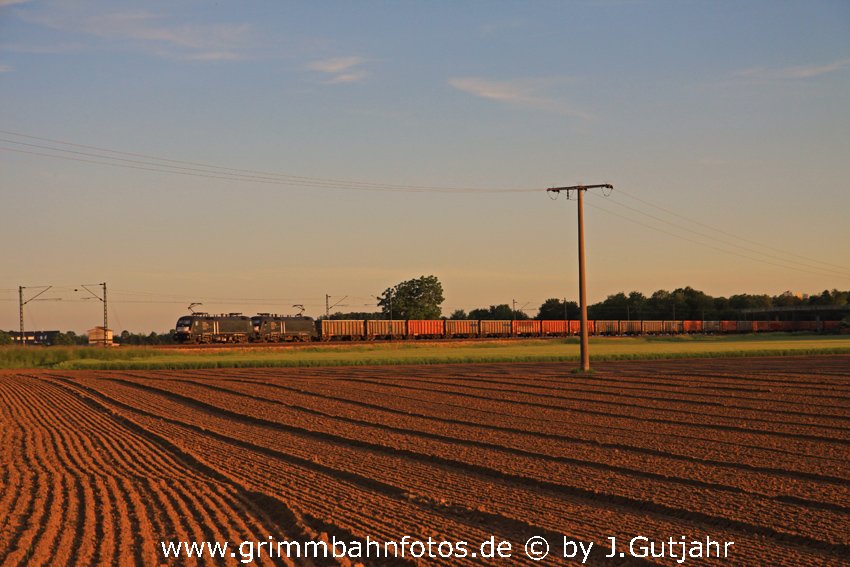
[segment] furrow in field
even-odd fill
[[[4,381],[0,381],[0,419],[2,423],[0,430],[0,449],[3,457],[0,461],[0,470],[2,470],[0,497],[0,508],[3,512],[0,516],[0,564],[13,541],[12,537],[23,520],[23,511],[20,507],[24,505],[28,486],[32,481],[32,473],[28,473],[19,456],[24,454],[24,430],[20,423],[19,410],[8,392],[9,387]]]
[[[109,554],[102,557],[104,561],[113,564],[132,564],[134,558],[141,559],[142,554],[133,551],[147,546],[144,555],[152,559],[152,545],[142,546],[138,529],[138,513],[130,513],[130,504],[133,500],[125,490],[126,485],[119,482],[113,474],[96,474],[94,482],[102,498],[104,532],[102,549]],[[111,451],[99,451],[93,446],[88,447],[87,454],[99,456],[103,461],[92,466],[84,465],[84,469],[108,470],[128,476],[142,477],[146,471],[133,470],[119,465],[129,465],[129,461],[112,457],[129,451],[113,446],[113,440],[104,444],[99,431],[86,426],[97,420],[90,412],[72,412],[68,423],[59,425],[53,430],[69,435],[79,430],[89,434],[82,436],[74,434],[78,438],[66,443],[65,447],[86,446],[90,440],[98,441],[101,448],[115,449]],[[183,518],[204,517],[200,509],[187,507],[182,503],[192,496],[185,493],[187,480],[184,476],[170,495],[171,499],[177,502],[180,514],[171,518]],[[70,410],[75,404],[73,399],[66,399],[64,405],[61,397],[45,385],[31,389],[38,391],[40,398],[48,402],[48,407],[63,407]],[[61,458],[68,453],[57,445],[51,453]],[[53,552],[36,550],[36,556],[53,556]],[[117,437],[125,448],[128,444],[127,435]],[[197,529],[191,532],[194,540],[204,533]],[[72,462],[68,462],[67,471],[77,472]],[[46,416],[44,421],[51,423],[60,421]],[[137,461],[151,461],[142,455]],[[166,511],[171,504],[167,502]],[[62,560],[61,554],[56,559]]]
[[[436,416],[447,416],[462,421],[470,421],[484,425],[501,424],[534,433],[568,437],[590,443],[616,447],[621,445],[655,453],[676,455],[685,458],[722,462],[745,467],[756,467],[769,470],[786,470],[793,474],[829,481],[842,482],[850,478],[850,466],[842,453],[832,457],[797,452],[780,447],[766,448],[749,442],[740,436],[721,439],[696,431],[691,435],[676,428],[675,433],[659,427],[643,427],[636,421],[602,421],[594,416],[540,410],[534,411],[534,419],[529,419],[529,408],[496,400],[486,400],[437,394],[407,393],[395,388],[383,389],[379,386],[366,386],[357,390],[315,386],[298,381],[298,388],[320,395],[344,396],[348,400],[381,405],[403,412],[414,410]]]
[[[681,420],[643,416],[637,411],[630,414],[626,412],[596,410],[582,407],[578,403],[574,408],[539,402],[535,398],[517,399],[506,398],[500,399],[454,388],[422,388],[384,383],[370,379],[356,378],[354,382],[382,389],[392,388],[402,392],[417,391],[427,398],[478,401],[487,405],[497,403],[500,408],[506,405],[519,407],[521,412],[535,412],[545,419],[553,419],[560,422],[597,424],[606,427],[617,425],[628,431],[643,431],[667,438],[672,437],[705,437],[707,430],[711,430],[712,438],[737,446],[744,442],[763,448],[821,457],[843,460],[850,441],[825,436],[779,433],[742,427],[691,423]]]
[[[55,438],[57,442],[45,454],[58,461],[60,465],[54,470],[57,476],[73,480],[79,478],[80,472],[74,465],[73,458],[68,457],[67,447],[74,447],[87,438],[85,428],[80,428],[80,415],[67,409],[59,396],[40,380],[30,377],[26,388],[34,397],[34,402],[31,407],[33,420],[32,426],[44,434]],[[100,553],[99,561],[117,565],[128,563],[128,558],[119,553],[118,547],[123,537],[129,535],[122,531],[121,520],[116,511],[116,506],[120,506],[121,496],[111,491],[103,475],[97,475],[91,480],[99,497],[96,506],[103,513],[97,520],[101,526],[101,531],[97,533],[95,545]],[[48,557],[60,564],[65,550],[61,550],[37,549],[32,553],[36,557]],[[54,518],[53,523],[59,527],[64,527],[63,522]],[[75,526],[76,538],[81,531],[81,526]],[[69,436],[73,437],[71,441],[65,440]]]
[[[46,406],[53,408],[63,408],[62,426],[57,427],[63,434],[71,439],[66,445],[67,453],[74,462],[69,464],[70,469],[90,474],[101,474],[103,470],[140,477],[157,477],[164,476],[190,479],[195,478],[193,473],[174,466],[171,459],[166,458],[156,461],[138,458],[139,453],[144,453],[151,448],[112,421],[94,413],[78,400],[43,380],[36,380],[30,384],[30,391],[38,394],[39,398]],[[136,451],[126,451],[126,445],[140,448]]]
[[[311,451],[306,459],[277,452],[270,448],[257,448],[248,443],[216,433],[203,415],[198,415],[197,425],[181,422],[193,413],[190,408],[182,408],[177,413],[166,403],[145,404],[145,395],[134,394],[124,397],[117,390],[104,388],[103,403],[113,407],[143,425],[156,428],[158,434],[170,433],[167,439],[188,450],[198,451],[199,456],[242,480],[249,479],[245,489],[257,490],[298,502],[317,518],[328,518],[327,526],[340,537],[347,537],[348,532],[363,537],[369,535],[386,539],[397,539],[406,534],[440,533],[443,522],[438,515],[424,513],[421,509],[407,510],[411,505],[408,497],[394,488],[388,487],[389,494],[382,494],[380,483],[349,472],[336,479],[336,472],[321,464],[321,457]],[[462,530],[481,536],[485,533],[474,525],[465,525]],[[335,525],[336,513],[348,517],[342,525]],[[365,488],[357,489],[358,483],[365,483]],[[142,407],[136,410],[129,402]],[[398,513],[387,516],[392,510]],[[182,420],[173,419],[177,414]]]
[[[195,480],[160,478],[140,478],[134,483],[141,492],[143,498],[156,513],[151,515],[151,523],[160,530],[148,544],[156,543],[157,552],[159,540],[211,540],[204,530],[235,533],[244,533],[244,527],[251,523],[260,533],[250,534],[252,540],[274,534],[278,539],[299,538],[315,535],[308,526],[298,524],[298,517],[287,513],[287,506],[277,499],[253,493],[236,484],[226,475],[205,465],[179,447],[120,415],[116,410],[103,405],[89,395],[90,391],[65,381],[61,385],[86,400],[88,406],[119,421],[121,425],[135,436],[144,438],[144,444],[159,448],[192,468]],[[209,522],[196,522],[196,518],[206,518],[212,522],[213,515],[233,523],[236,527],[220,524],[216,526]],[[216,509],[216,503],[231,502],[237,507]],[[156,419],[151,425],[153,431],[157,431],[160,425]],[[215,482],[212,487],[203,483],[205,478],[208,483],[210,475]],[[215,490],[221,490],[226,497],[216,497]],[[233,520],[235,515],[245,515],[245,519]],[[151,459],[150,454],[141,457]]]
[[[710,525],[734,525],[738,528],[778,537],[790,537],[820,545],[844,547],[846,530],[850,530],[850,518],[846,515],[828,510],[812,510],[796,504],[776,502],[753,495],[723,492],[704,487],[696,488],[671,482],[658,482],[643,478],[637,491],[633,477],[610,471],[602,472],[568,463],[542,463],[537,459],[469,446],[460,451],[449,443],[392,434],[366,427],[358,427],[348,424],[341,435],[338,424],[324,424],[319,420],[296,421],[297,417],[287,416],[291,421],[287,424],[278,408],[264,408],[260,402],[245,408],[243,400],[236,400],[229,407],[221,400],[204,400],[204,391],[194,392],[191,398],[179,393],[156,389],[157,393],[206,414],[226,416],[230,422],[243,421],[244,430],[259,438],[263,428],[274,428],[277,432],[290,434],[294,437],[289,450],[296,451],[299,445],[309,441],[341,459],[339,467],[344,469],[346,458],[357,463],[362,457],[356,454],[358,449],[369,451],[373,469],[380,458],[387,470],[393,471],[405,466],[412,469],[406,476],[427,474],[431,463],[506,480],[524,486],[539,484],[568,495],[590,498],[604,498],[637,510],[648,510],[661,515],[692,517]],[[695,506],[701,510],[713,510],[712,514],[687,512]],[[406,456],[404,461],[394,456],[400,453]],[[121,383],[133,387],[131,383]]]
[[[470,445],[500,449],[518,454],[577,464],[659,480],[671,480],[702,488],[713,488],[757,494],[810,507],[830,509],[850,513],[850,487],[844,482],[825,482],[821,479],[804,479],[750,470],[747,478],[742,478],[740,471],[714,462],[711,466],[691,460],[672,459],[626,450],[622,447],[606,448],[561,437],[532,436],[528,433],[490,425],[484,426],[410,412],[390,411],[375,404],[368,408],[368,420],[364,418],[363,407],[322,396],[303,395],[295,389],[255,383],[248,390],[243,385],[220,380],[215,385],[205,382],[187,381],[195,386],[242,397],[246,399],[281,405],[295,411],[362,426],[372,426],[394,432],[441,440],[463,446]]]
[[[765,397],[753,398],[762,401],[762,407],[736,403],[742,398],[723,395],[716,392],[698,394],[688,391],[688,387],[654,387],[646,382],[626,385],[618,383],[607,376],[591,379],[562,378],[553,380],[544,380],[537,377],[532,381],[517,381],[485,379],[467,376],[458,381],[453,375],[450,383],[487,391],[508,392],[537,396],[545,395],[554,399],[574,401],[589,401],[600,404],[612,404],[620,406],[664,410],[672,413],[723,419],[730,418],[740,420],[801,427],[815,426],[847,432],[850,428],[850,405],[832,409],[828,412],[804,412],[782,409],[781,404],[798,407],[793,400],[799,400],[800,392],[787,393],[788,401],[777,400]],[[405,384],[440,384],[423,377],[405,378]]]
[[[795,408],[799,411],[801,395],[805,396],[807,406],[816,411],[801,413],[808,416],[833,415],[844,418],[850,415],[850,406],[842,401],[830,404],[827,400],[812,402],[806,391],[783,394],[781,390],[767,386],[756,388],[734,387],[735,390],[749,391],[751,395],[732,395],[722,390],[717,392],[703,392],[703,388],[690,381],[674,378],[667,381],[656,375],[649,376],[639,372],[633,387],[636,391],[646,386],[647,391],[657,391],[666,395],[689,396],[695,401],[704,400],[709,405],[718,405],[713,400],[718,399],[724,402],[749,403],[756,404],[753,409],[759,409],[759,404],[768,404],[773,407]],[[417,369],[407,368],[400,375],[398,371],[390,374],[385,367],[377,367],[366,370],[354,368],[344,376],[315,376],[316,381],[336,384],[338,388],[340,383],[361,375],[365,377],[386,380],[403,377],[405,382],[427,381],[429,377]],[[567,385],[580,385],[584,388],[586,383],[594,381],[598,384],[610,385],[616,392],[618,384],[611,384],[611,377],[602,373],[589,377],[578,378],[570,373],[565,375],[562,368],[558,374],[547,375],[540,369],[528,369],[533,378],[518,380],[520,384],[534,383],[539,385],[545,376],[552,376],[548,383],[561,388]],[[275,374],[284,375],[293,380],[294,374],[281,369],[264,373],[250,372],[257,369],[231,369],[226,372],[233,377],[241,377],[247,380],[264,380]],[[437,377],[451,376],[452,380],[461,384],[470,379],[476,379],[477,373],[465,371],[460,367],[449,365],[439,365],[440,373]],[[200,376],[212,374],[201,371],[194,371]]]
[[[518,487],[512,483],[500,479],[482,480],[475,475],[469,475],[467,469],[455,471],[461,480],[456,493],[459,497],[473,495],[473,502],[480,501],[481,494],[490,494],[498,484],[505,485],[506,491],[500,492],[494,500],[497,505],[507,501],[509,510],[514,508],[514,514],[519,514],[520,518],[527,517],[532,511],[523,507],[522,500],[514,502],[511,498],[511,494],[517,494]],[[379,459],[375,456],[370,456],[369,461],[371,466],[368,472],[373,475],[380,470],[386,471],[388,478],[393,479],[397,482],[411,482],[420,481],[420,489],[433,491],[434,487],[440,487],[443,491],[448,486],[453,486],[448,482],[445,471],[438,471],[442,476],[436,485],[433,478],[427,476],[423,479],[422,475],[411,475],[402,462],[397,461],[390,467],[379,467]],[[782,554],[789,554],[796,557],[800,557],[803,562],[809,553],[813,553],[817,556],[825,552],[825,557],[831,557],[835,551],[830,551],[830,546],[822,543],[810,550],[801,550],[773,540],[763,534],[750,534],[742,536],[744,541],[751,541],[750,545],[742,542],[742,546],[755,545],[754,540],[759,540],[758,546],[763,546],[765,541],[771,541],[772,548],[779,550],[775,557],[779,558]],[[176,427],[189,428],[197,427],[196,431],[201,436],[192,440],[193,446],[197,446],[213,433],[216,429],[210,416],[201,414],[197,418],[199,423],[204,423],[204,428],[187,424],[175,424]],[[635,523],[627,527],[632,530],[646,527],[648,520],[646,514],[631,514],[617,510],[618,506],[614,505],[613,514],[605,516],[610,521],[614,521],[614,517],[620,518],[621,525],[624,515],[631,517]],[[250,428],[243,430],[241,426],[236,428],[232,424],[226,427],[228,432],[241,438],[249,438],[255,441],[268,435],[259,428],[252,432]],[[192,416],[196,413],[193,408],[187,407],[177,414],[170,408],[166,408],[168,402],[160,402],[151,406],[162,408],[170,415],[180,415],[180,418],[194,420]],[[593,511],[587,510],[573,514],[567,514],[571,521],[578,517],[593,518],[598,518],[602,509],[594,507]],[[553,497],[559,499],[555,508],[562,513],[553,515],[558,521],[563,521],[563,517],[565,501],[563,495],[559,493]],[[541,490],[539,485],[521,487],[520,494],[529,497]],[[287,459],[287,455],[281,455],[277,449],[261,449],[265,455]],[[237,442],[241,454],[245,455],[257,447],[251,448],[246,442]],[[276,447],[280,447],[281,435],[272,435],[268,442]],[[454,508],[448,504],[443,504],[441,510],[444,514],[450,512],[455,515]],[[297,494],[297,500],[312,499],[312,492]],[[416,496],[417,504],[421,500],[433,507],[433,499]],[[138,403],[145,395],[138,394],[127,397],[128,399]],[[460,505],[460,510],[468,510],[462,516],[470,513],[475,508],[470,508],[471,504]],[[237,443],[235,439],[228,439],[223,433],[218,440],[231,443]],[[159,430],[163,431],[165,426],[162,425],[162,417],[157,417],[154,422],[160,423]],[[330,459],[331,453],[322,452],[322,462]],[[309,452],[309,447],[302,441],[297,446]],[[594,525],[592,529],[598,535],[602,525]],[[381,488],[370,482],[367,487],[375,490]],[[110,397],[115,397],[114,386],[108,390]],[[680,528],[672,528],[673,522],[666,522],[667,529],[682,529]],[[271,471],[273,464],[267,461],[266,465]],[[483,482],[486,487],[475,486]],[[336,453],[340,452],[342,448],[336,447]],[[337,505],[333,506],[332,510],[337,511]],[[328,484],[322,484],[323,488],[327,488]],[[564,529],[563,524],[559,524],[559,528]],[[172,423],[179,420],[169,419]],[[356,463],[360,463],[363,459],[358,459]],[[492,530],[488,530],[492,533],[499,533]],[[255,467],[250,471],[258,471]],[[827,550],[819,549],[826,546]],[[367,534],[375,532],[366,531]],[[513,522],[519,521],[512,518]],[[547,486],[543,486],[544,491]],[[725,528],[715,528],[720,530]]]
[[[355,383],[379,384],[383,387],[394,387],[404,390],[415,390],[429,393],[433,392],[448,393],[487,400],[495,399],[542,409],[571,412],[599,416],[606,418],[638,420],[642,423],[689,428],[709,429],[732,434],[743,433],[764,439],[764,444],[793,444],[802,445],[811,441],[834,443],[850,448],[850,430],[843,428],[834,429],[777,423],[771,423],[768,428],[762,422],[730,417],[726,418],[684,409],[671,402],[670,410],[624,401],[620,402],[583,399],[579,396],[563,396],[556,393],[542,394],[533,394],[505,388],[501,389],[456,385],[449,381],[437,381],[414,386],[403,380],[377,380],[357,377],[350,380]]]
[[[50,544],[42,538],[45,534],[52,535],[53,531],[50,523],[57,511],[61,514],[64,502],[61,495],[62,485],[50,464],[46,462],[45,455],[49,455],[43,432],[37,425],[37,420],[32,418],[29,396],[23,383],[17,380],[10,384],[11,394],[19,411],[19,417],[24,430],[24,440],[21,454],[17,456],[23,467],[36,473],[31,476],[32,481],[22,503],[23,514],[19,516],[14,531],[7,535],[10,542],[5,557],[0,557],[0,561],[5,565],[25,565],[34,552]],[[58,509],[52,509],[55,503]]]
[[[495,384],[506,383],[514,385],[526,386],[542,384],[553,387],[568,385],[580,385],[584,388],[604,388],[612,386],[626,388],[645,387],[652,391],[674,391],[703,397],[707,393],[722,397],[735,397],[741,394],[778,395],[788,392],[812,391],[823,394],[831,393],[850,394],[850,387],[843,381],[824,382],[810,377],[790,382],[773,377],[752,379],[752,375],[738,374],[718,379],[691,369],[687,373],[647,372],[642,365],[640,372],[624,372],[607,364],[598,365],[592,375],[576,375],[562,365],[548,363],[536,364],[516,364],[510,373],[487,370],[498,369],[498,365],[476,365],[471,369],[449,364],[439,366],[441,370],[446,369],[459,383],[482,382]],[[412,380],[429,381],[440,377],[445,372],[430,374],[409,368]],[[464,368],[463,373],[451,370],[455,368]],[[335,379],[345,379],[341,375]]]
[[[37,494],[25,497],[27,507],[19,516],[29,521],[14,527],[8,538],[15,545],[1,556],[3,564],[28,564],[34,561],[58,565],[84,562],[119,565],[140,565],[158,562],[156,543],[170,530],[186,540],[219,539],[245,532],[246,521],[260,528],[262,535],[282,531],[250,516],[245,521],[234,516],[246,514],[245,506],[218,508],[224,499],[216,497],[218,486],[211,489],[202,472],[183,466],[183,474],[148,476],[145,469],[133,469],[132,462],[163,463],[166,471],[182,464],[150,441],[122,427],[106,412],[95,412],[58,383],[19,376],[14,384],[0,380],[8,404],[9,389],[15,390],[13,419],[29,434],[21,450],[11,453],[14,462],[22,462],[38,485]],[[246,501],[237,491],[225,489],[233,502]],[[154,526],[166,529],[159,533],[153,532]],[[163,487],[166,477],[172,484]],[[8,542],[4,531],[2,543]],[[190,526],[181,532],[182,524]]]

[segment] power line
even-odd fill
[[[622,194],[629,198],[640,202],[671,215],[675,216],[692,223],[699,225],[737,240],[741,240],[778,252],[812,262],[844,270],[848,267],[819,260],[791,252],[733,234],[719,228],[701,222],[680,214],[624,191],[618,189],[618,194]]]
[[[680,240],[685,240],[692,243],[710,248],[725,253],[734,255],[743,258],[767,264],[786,269],[790,269],[807,273],[817,273],[824,276],[824,272],[779,263],[752,256],[716,246],[668,231],[653,225],[647,224],[597,205],[589,205],[590,207],[595,208],[633,223],[668,235]],[[835,274],[826,274],[830,276]]]
[[[81,150],[74,150],[41,144],[24,142],[10,139],[0,139],[4,143],[73,155],[58,155],[17,148],[0,147],[0,150],[102,165],[234,181],[243,181],[269,184],[355,190],[398,192],[463,193],[507,193],[532,192],[536,189],[514,188],[474,188],[380,183],[294,175],[228,167],[122,151],[33,136],[10,131],[0,130],[4,134],[73,147]]]
[[[724,246],[729,246],[740,249],[759,255],[774,259],[789,265],[801,266],[806,266],[812,270],[819,272],[822,275],[829,275],[845,277],[850,277],[850,272],[843,272],[827,268],[823,268],[809,264],[784,258],[749,247],[734,243],[725,242],[721,242]],[[617,205],[657,221],[671,226],[683,231],[689,235],[698,235],[706,238],[717,239],[715,235],[702,232],[686,227],[680,225],[616,201],[612,201]]]

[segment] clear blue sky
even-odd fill
[[[100,305],[77,291],[79,284],[108,282],[112,302],[111,327],[136,331],[167,331],[192,300],[212,311],[293,311],[291,304],[305,303],[308,314],[321,315],[326,293],[345,310],[368,310],[385,287],[419,275],[437,274],[446,289],[444,312],[516,301],[532,313],[547,298],[577,295],[575,201],[547,199],[546,186],[609,182],[616,186],[613,195],[588,195],[586,209],[589,299],[595,302],[614,292],[692,286],[714,295],[850,289],[850,7],[848,1],[797,1],[351,2],[76,2],[0,0],[0,329],[18,328],[17,286],[56,286],[27,309],[28,327],[84,330],[101,322]],[[410,186],[468,189],[538,189],[524,192],[410,191]]]

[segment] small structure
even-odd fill
[[[94,346],[113,346],[113,330],[100,326],[99,326],[87,331],[88,340],[88,344]]]

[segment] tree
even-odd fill
[[[329,320],[375,320],[381,318],[381,312],[336,312],[331,314],[327,317],[323,316],[319,317],[320,320],[328,319]]]
[[[453,320],[464,320],[468,318],[467,313],[462,309],[458,309],[453,312],[449,318]]]
[[[57,345],[68,346],[75,345],[78,341],[78,337],[74,331],[69,331],[65,333],[59,333],[55,336],[53,344]]]
[[[480,308],[471,310],[468,317],[473,320],[509,320],[513,319],[522,320],[529,319],[529,316],[520,311],[514,312],[510,305],[506,304],[501,304],[496,306],[492,305],[488,308]]]
[[[712,298],[703,292],[687,286],[676,290],[673,292],[682,303],[677,303],[677,318],[693,320],[709,319],[713,319],[713,303]]]
[[[628,300],[628,319],[634,319],[641,320],[643,314],[647,309],[647,298],[640,291],[633,291],[629,293]]]
[[[577,319],[580,317],[579,308],[577,303],[573,301],[565,301],[555,298],[549,298],[540,307],[536,318],[544,320],[554,320]]]
[[[820,295],[812,295],[809,299],[808,304],[813,305],[829,306],[831,305],[840,306],[848,304],[848,292],[840,292],[836,289],[832,290],[824,290]]]
[[[803,301],[802,297],[799,297],[790,291],[786,291],[781,294],[772,298],[773,305],[777,307],[793,307],[802,305]]]
[[[395,319],[438,319],[441,315],[441,305],[444,300],[442,285],[436,276],[430,275],[404,281],[391,288],[387,289],[378,299],[378,304],[384,314]]]
[[[629,316],[628,303],[628,299],[625,293],[621,292],[613,295],[610,295],[602,302],[588,306],[588,317],[591,319],[610,320],[627,319]]]

